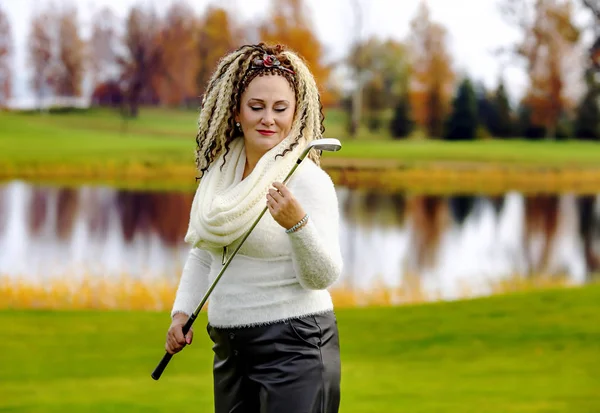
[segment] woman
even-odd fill
[[[197,162],[201,177],[192,205],[188,230],[185,239],[192,247],[184,267],[171,314],[172,322],[167,334],[166,350],[173,354],[192,342],[192,330],[184,338],[182,328],[233,249],[266,205],[268,210],[242,246],[210,296],[207,331],[214,344],[214,396],[216,412],[312,412],[329,413],[338,411],[340,399],[340,359],[337,324],[328,287],[338,279],[342,266],[338,237],[338,205],[334,185],[329,177],[319,166],[319,153],[310,153],[286,185],[281,183],[309,141],[322,138],[323,128],[319,94],[314,78],[301,58],[280,46],[272,47],[260,44],[241,47],[221,60],[208,85],[199,118]]]

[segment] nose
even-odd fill
[[[274,124],[274,118],[272,112],[269,110],[265,110],[264,113],[264,115],[261,120],[261,123],[266,126],[270,126]]]

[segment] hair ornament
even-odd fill
[[[286,71],[292,74],[296,74],[294,71],[285,67],[281,66],[281,62],[274,55],[264,54],[262,59],[257,58],[253,60],[252,68],[254,69],[273,68],[281,70]]]

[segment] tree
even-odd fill
[[[528,7],[528,3],[520,0],[503,0],[503,14],[522,31],[523,37],[514,50],[517,55],[525,60],[530,83],[525,99],[528,106],[531,110],[531,123],[545,129],[547,136],[554,136],[560,118],[573,108],[575,102],[567,93],[572,87],[571,82],[579,81],[578,76],[573,76],[573,61],[577,59],[576,45],[579,39],[580,31],[573,22],[573,5],[571,0],[536,0],[531,12]]]
[[[7,106],[11,96],[12,78],[11,62],[13,51],[13,43],[10,23],[7,15],[0,8],[0,108]]]
[[[46,11],[39,11],[32,17],[31,26],[28,42],[29,61],[32,69],[31,86],[41,104],[41,99],[46,96],[52,93],[51,83],[52,51],[53,39],[51,30],[52,26],[52,16]]]
[[[506,89],[503,80],[501,79],[495,92],[493,100],[494,122],[493,127],[490,128],[490,132],[495,136],[503,138],[511,137],[514,133],[514,125],[511,107]]]
[[[331,69],[324,60],[324,52],[323,47],[312,27],[310,15],[303,0],[272,0],[270,12],[259,28],[259,34],[261,41],[270,44],[283,43],[304,58],[311,70],[319,87],[322,106],[328,106],[334,103],[333,94],[326,87],[330,75]]]
[[[596,64],[595,69],[600,71],[600,3],[596,0],[582,0],[584,7],[591,13],[593,29],[593,34],[595,38],[593,44],[597,45],[596,50],[597,52],[593,58]]]
[[[576,118],[575,122],[574,133],[578,138],[600,140],[600,3],[595,3],[590,0],[583,0],[584,6],[591,12],[592,16],[594,30],[593,34],[594,38],[588,52],[587,66],[585,74],[586,86],[586,92],[583,98],[578,105]]]
[[[392,120],[390,124],[390,130],[391,134],[395,139],[404,138],[408,136],[412,131],[414,126],[412,121],[410,117],[410,107],[408,101],[409,100],[405,97],[398,100],[395,108],[394,113]]]
[[[457,94],[453,101],[453,109],[447,123],[444,139],[448,140],[471,140],[475,139],[478,125],[477,104],[474,90],[471,81],[466,77],[461,83],[458,89]]]
[[[167,11],[161,37],[161,47],[164,52],[164,68],[166,76],[159,81],[158,92],[161,102],[168,105],[180,105],[190,97],[196,95],[196,78],[198,63],[196,56],[196,34],[198,22],[193,10],[187,3],[180,0],[171,5]]]
[[[117,18],[110,8],[105,7],[94,13],[91,38],[88,46],[89,50],[91,79],[94,86],[113,80],[117,77],[115,72],[117,68],[116,59],[117,61],[117,30],[118,22]]]
[[[508,138],[515,135],[515,123],[513,119],[513,114],[503,79],[500,77],[496,90],[492,93],[488,93],[483,90],[476,89],[478,104],[479,119],[481,124],[485,125],[492,136],[500,138]]]
[[[524,98],[520,103],[518,110],[518,119],[517,124],[518,134],[528,139],[535,140],[542,139],[546,134],[546,129],[542,126],[537,125],[532,122],[532,109],[528,105]]]
[[[204,94],[205,89],[216,66],[220,58],[232,51],[240,45],[241,41],[229,14],[225,9],[217,7],[209,7],[200,22],[196,47],[197,68],[196,71],[196,85],[200,95]]]
[[[591,65],[586,72],[587,90],[577,109],[574,134],[577,138],[584,139],[600,140],[600,86],[599,82],[595,81],[595,75],[594,70]]]
[[[492,128],[495,121],[495,117],[493,99],[493,94],[490,94],[484,83],[479,81],[480,82],[475,82],[473,87],[476,101],[477,120],[479,125],[489,132]]]
[[[77,10],[74,8],[69,8],[59,13],[55,21],[58,25],[54,27],[58,31],[57,41],[57,55],[52,68],[52,74],[55,92],[60,96],[77,97],[81,96],[82,88],[82,84],[85,68],[84,64],[85,54],[84,55],[85,45],[78,31]]]
[[[117,58],[117,60],[122,69],[120,79],[125,87],[125,95],[128,105],[128,116],[137,117],[139,110],[139,106],[142,101],[149,102],[157,102],[156,84],[165,72],[163,67],[164,55],[160,40],[161,24],[154,11],[143,9],[140,5],[131,9],[126,21],[125,44],[126,54]]]
[[[409,66],[407,51],[405,45],[392,39],[382,40],[372,37],[356,46],[352,49],[348,59],[348,64],[361,72],[364,78],[362,106],[361,111],[366,113],[373,124],[381,124],[380,116],[383,111],[394,109],[398,102],[406,98],[408,86]]]
[[[449,110],[449,103],[453,93],[455,76],[446,44],[446,30],[439,24],[432,22],[427,4],[422,0],[418,13],[411,22],[411,34],[409,42],[411,53],[411,66],[412,74],[409,86],[409,94],[410,104],[415,122],[427,132],[431,137],[440,137],[443,132],[443,123]]]

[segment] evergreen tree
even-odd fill
[[[390,129],[392,136],[396,139],[404,138],[408,136],[412,131],[414,125],[410,117],[410,109],[407,97],[403,97],[399,99],[395,108],[394,115],[390,123]]]
[[[511,137],[514,133],[514,128],[510,104],[503,80],[500,80],[498,87],[493,98],[494,116],[494,124],[490,131],[495,136],[503,138]]]
[[[600,97],[600,91],[596,90],[589,84],[586,94],[579,105],[577,111],[577,115],[575,123],[575,136],[580,139],[600,140],[600,109],[599,105]]]
[[[485,86],[482,82],[477,82],[474,89],[476,97],[477,105],[477,109],[478,123],[484,127],[491,133],[495,120],[495,115],[493,102]]]
[[[589,53],[590,57],[589,62],[589,66],[586,71],[585,77],[587,86],[587,90],[577,109],[574,130],[574,135],[578,138],[583,139],[600,140],[600,81],[596,80],[600,74],[600,37],[592,46]]]
[[[525,102],[521,102],[520,106],[518,110],[518,122],[517,127],[519,135],[529,140],[538,140],[543,139],[546,135],[546,129],[543,127],[534,125],[531,120],[532,116],[532,110]]]
[[[461,83],[452,104],[452,112],[447,122],[446,127],[445,140],[471,140],[475,139],[477,131],[478,123],[477,104],[474,90],[471,81],[466,77]]]

